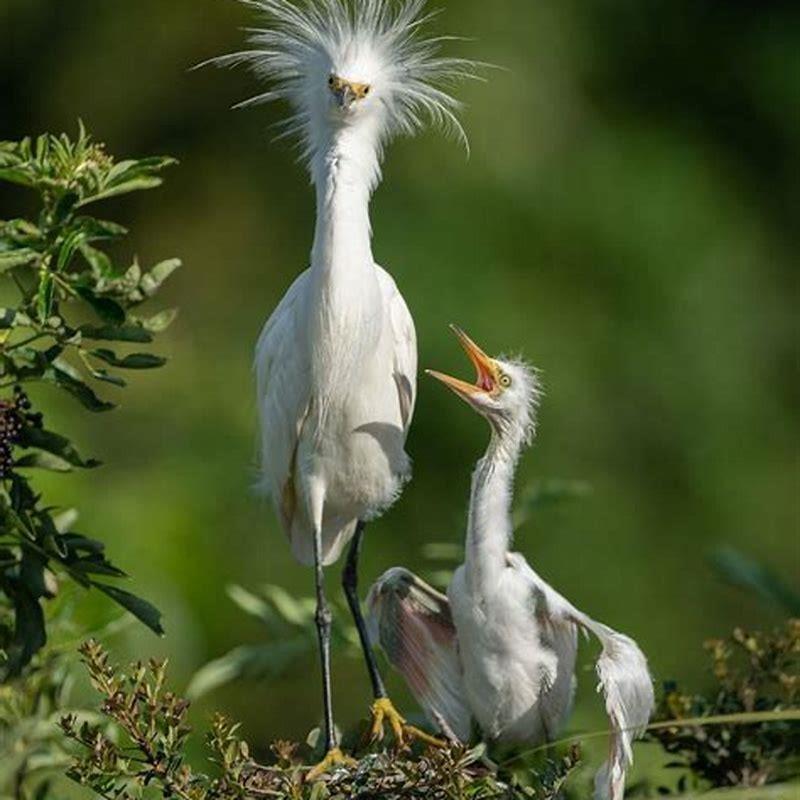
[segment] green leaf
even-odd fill
[[[36,303],[37,313],[41,322],[45,322],[50,315],[54,297],[54,281],[51,273],[46,272],[41,275],[39,286],[36,297]]]
[[[76,192],[72,191],[67,191],[57,201],[53,216],[53,221],[54,225],[60,225],[64,223],[75,207],[80,198]]]
[[[11,308],[0,308],[0,329],[8,329],[14,327],[28,327],[32,324],[29,317],[23,313]]]
[[[115,301],[110,298],[97,295],[90,288],[84,287],[77,287],[77,291],[79,295],[98,315],[102,319],[107,322],[118,325],[125,321],[126,315],[122,307]]]
[[[119,357],[109,349],[97,349],[91,351],[91,355],[115,367],[127,369],[149,369],[161,367],[166,363],[166,359],[162,357],[146,353],[135,353]]]
[[[8,660],[3,671],[12,676],[19,674],[46,642],[46,634],[44,614],[40,604],[25,585],[18,581],[14,581],[12,592],[15,614],[15,625],[13,643],[9,651]]]
[[[296,627],[306,627],[313,617],[313,611],[309,611],[305,603],[293,597],[281,587],[269,584],[262,587],[263,594],[285,621]]]
[[[88,216],[80,216],[72,223],[79,227],[83,234],[85,241],[110,240],[121,238],[128,233],[128,229],[121,225],[111,221],[101,220]]]
[[[157,264],[150,270],[142,276],[140,283],[141,288],[145,295],[149,297],[156,293],[160,287],[173,272],[180,268],[181,264],[180,259],[173,258],[161,262]]]
[[[312,650],[314,646],[313,641],[306,637],[296,637],[272,643],[237,647],[221,657],[206,664],[195,673],[187,688],[187,696],[191,699],[196,699],[219,687],[241,679],[259,680],[265,678],[275,678],[285,674],[301,655]]]
[[[124,608],[130,612],[154,632],[159,635],[164,635],[164,630],[161,624],[161,612],[153,605],[147,601],[131,593],[113,586],[92,581],[92,585],[103,592]]]
[[[86,383],[74,375],[66,371],[63,367],[53,365],[43,376],[66,391],[79,401],[84,407],[93,412],[105,412],[115,407],[113,403],[101,400]]]
[[[69,265],[75,252],[79,247],[84,238],[83,233],[79,230],[72,230],[63,240],[60,245],[57,255],[55,269],[56,272],[63,272]]]
[[[93,247],[84,241],[79,248],[81,253],[91,268],[95,276],[100,277],[111,275],[113,272],[113,267],[110,258],[103,252]]]
[[[275,621],[275,612],[273,606],[262,598],[238,585],[233,584],[227,587],[227,593],[237,606],[250,615],[255,617],[265,623],[269,624]]]
[[[179,312],[177,308],[172,308],[161,311],[148,319],[141,322],[145,329],[154,333],[160,333],[167,329],[177,317]]]
[[[73,468],[70,463],[51,453],[40,451],[27,454],[16,460],[15,465],[18,468],[38,468],[56,472],[70,472]]]
[[[25,426],[20,435],[20,446],[34,448],[47,452],[56,456],[72,466],[86,469],[98,467],[102,463],[94,459],[83,459],[70,441],[65,437],[54,432],[32,426]]]
[[[140,343],[151,343],[153,338],[151,333],[142,326],[134,324],[125,324],[121,325],[107,325],[103,326],[85,325],[79,327],[79,330],[83,337],[94,340],[101,340],[118,341]]]
[[[35,179],[28,170],[20,167],[6,167],[0,169],[0,180],[2,180],[24,186],[32,187],[35,183]]]
[[[793,588],[786,584],[774,573],[761,563],[730,547],[722,547],[710,556],[712,564],[725,580],[734,585],[750,590],[762,599],[779,607],[792,616],[800,616],[800,595]]]
[[[30,248],[18,248],[15,249],[0,251],[0,272],[4,272],[8,270],[34,262],[40,257],[40,253]]]

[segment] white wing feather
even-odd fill
[[[433,724],[438,726],[443,719],[449,730],[463,742],[469,739],[471,715],[465,701],[456,631],[452,619],[448,599],[412,573],[402,568],[392,568],[378,579],[370,590],[367,600],[369,633],[372,642],[381,646],[393,667],[402,674],[413,695]]]
[[[294,460],[300,430],[308,408],[310,393],[308,381],[308,366],[304,361],[304,355],[298,347],[300,305],[310,273],[307,269],[293,283],[266,323],[257,342],[254,365],[256,376],[258,412],[260,428],[259,477],[259,488],[272,498],[281,521],[289,535],[291,520],[285,519],[284,492],[293,478]]]
[[[392,332],[394,337],[394,358],[393,373],[399,397],[404,429],[407,436],[413,415],[417,390],[417,343],[414,323],[406,303],[390,274],[380,267],[376,267],[381,287],[389,314]]]
[[[644,731],[654,707],[654,695],[652,681],[645,656],[632,639],[596,621],[577,609],[540,577],[520,554],[512,553],[508,556],[510,565],[527,578],[535,595],[537,607],[542,603],[551,617],[567,620],[596,636],[602,645],[602,651],[596,665],[599,682],[598,690],[603,692],[612,732],[609,757],[597,775],[595,781],[595,800],[622,800],[624,794],[625,774],[633,759],[631,743],[633,739]]]

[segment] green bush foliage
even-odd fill
[[[667,685],[658,710],[657,719],[675,724],[653,730],[650,735],[669,753],[679,757],[676,767],[689,767],[699,785],[757,787],[798,776],[800,772],[800,722],[779,720],[752,724],[722,724],[709,727],[693,724],[681,724],[681,720],[743,714],[754,712],[780,712],[796,708],[800,690],[800,619],[788,620],[784,629],[771,633],[749,632],[737,628],[728,638],[709,640],[705,647],[710,656],[716,685],[708,694],[688,694],[674,684]]]
[[[161,633],[160,614],[150,603],[119,587],[114,581],[126,575],[105,556],[103,543],[74,531],[75,512],[59,512],[33,488],[32,471],[42,469],[60,472],[98,467],[98,460],[83,457],[67,436],[48,428],[46,416],[28,393],[35,384],[49,384],[68,394],[90,412],[106,412],[115,404],[97,392],[98,384],[125,387],[124,373],[161,367],[166,361],[147,347],[175,316],[173,309],[145,315],[140,310],[181,262],[170,258],[144,271],[136,261],[123,269],[117,266],[105,248],[126,235],[126,227],[91,213],[99,201],[161,184],[160,172],[174,161],[164,157],[115,161],[99,143],[93,142],[81,124],[77,137],[46,135],[15,142],[0,142],[0,179],[34,191],[39,206],[34,217],[0,220],[0,272],[6,306],[0,309],[0,681],[18,676],[47,640],[43,602],[56,596],[64,579],[103,592],[153,630]]]
[[[184,755],[190,731],[187,721],[189,702],[166,689],[166,663],[151,661],[148,665],[134,664],[125,672],[112,665],[105,650],[96,641],[88,641],[80,650],[94,688],[103,696],[101,711],[112,723],[111,730],[67,714],[60,723],[67,737],[80,745],[84,754],[67,772],[77,782],[92,789],[99,797],[126,800],[148,797],[179,798],[183,800],[240,800],[244,798],[274,797],[289,800],[322,800],[326,798],[383,798],[387,800],[462,800],[484,798],[525,798],[547,800],[558,797],[568,776],[579,766],[578,748],[570,748],[561,759],[547,761],[541,769],[529,770],[527,785],[501,781],[484,761],[484,746],[471,749],[457,745],[443,749],[430,748],[422,752],[399,751],[365,752],[356,764],[335,770],[322,781],[310,785],[304,779],[314,749],[280,740],[271,744],[272,764],[257,764],[247,743],[237,735],[237,726],[221,715],[213,716],[207,742],[216,771],[214,776],[194,771]]]

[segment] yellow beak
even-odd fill
[[[471,384],[467,382],[433,370],[425,370],[427,374],[442,382],[464,400],[469,401],[481,394],[491,394],[497,388],[498,372],[493,360],[461,329],[455,325],[450,325],[451,329],[457,337],[465,352],[476,368],[477,374],[475,384]]]

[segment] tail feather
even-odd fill
[[[633,761],[632,740],[642,734],[648,723],[654,704],[653,686],[645,656],[633,640],[602,625],[595,623],[590,628],[601,641],[603,649],[596,666],[599,681],[598,688],[603,694],[612,732],[608,759],[598,772],[595,779],[595,800],[623,800],[626,773]]]
[[[549,615],[555,618],[568,619],[586,632],[593,634],[601,643],[602,651],[596,665],[599,682],[598,689],[604,695],[606,711],[612,731],[609,757],[596,776],[595,783],[594,800],[622,800],[624,794],[625,774],[633,761],[632,740],[644,732],[654,707],[654,692],[646,658],[634,640],[593,619],[578,609],[540,578],[520,554],[510,553],[508,562],[527,576],[537,601],[543,603]]]

